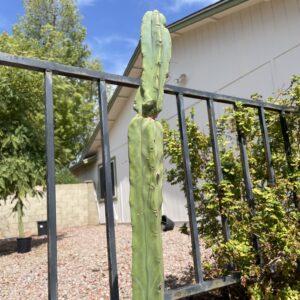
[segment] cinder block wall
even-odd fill
[[[80,226],[93,225],[99,224],[99,221],[96,195],[93,182],[84,182],[86,183],[74,184],[68,184],[56,185],[57,226],[58,231],[65,228]],[[26,207],[24,211],[25,215],[23,219],[24,221],[24,226],[26,235],[37,235],[37,221],[42,221],[47,219],[46,202],[46,193],[41,197],[28,198],[25,203]],[[0,238],[10,238],[18,236],[18,227],[16,214],[11,212],[13,206],[8,199],[6,204],[0,206]]]

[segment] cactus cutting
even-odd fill
[[[162,188],[163,180],[163,130],[160,122],[155,119],[162,109],[164,93],[164,86],[168,72],[171,55],[171,40],[169,31],[165,26],[166,22],[165,18],[159,11],[148,11],[143,18],[141,29],[142,70],[141,85],[137,91],[134,104],[134,109],[137,113],[130,123],[128,131],[128,135],[130,174],[130,199],[132,234],[132,296],[134,300],[150,300],[163,299],[164,291],[163,258],[162,251],[161,224]]]

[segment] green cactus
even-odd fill
[[[163,89],[168,72],[171,55],[171,39],[169,31],[165,26],[166,20],[164,16],[156,10],[154,11],[147,11],[143,18],[141,30],[141,49],[143,61],[143,70],[141,78],[141,86],[138,90],[135,100],[134,109],[136,111],[144,116],[156,116],[162,109],[163,96],[164,94]]]
[[[142,24],[141,43],[143,62],[143,69],[140,87],[137,92],[134,107],[137,113],[129,125],[128,133],[130,176],[130,198],[132,233],[132,300],[158,300],[163,299],[164,291],[163,258],[162,251],[161,226],[162,187],[163,179],[163,130],[160,122],[154,119],[162,109],[163,89],[168,71],[171,54],[171,40],[169,32],[166,28],[164,16],[157,11],[145,13]]]

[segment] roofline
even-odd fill
[[[198,22],[210,17],[218,13],[220,13],[226,10],[243,3],[248,1],[250,0],[220,0],[220,1],[205,7],[187,16],[172,23],[167,26],[170,32],[174,32]]]
[[[167,27],[171,33],[175,32],[186,27],[198,22],[238,5],[250,0],[221,0],[217,2],[199,10],[193,13],[170,24]],[[132,55],[122,76],[128,76],[137,58],[140,53],[140,42],[139,42]],[[84,158],[98,133],[100,129],[100,121],[95,128],[91,136],[85,146],[82,152],[81,158],[79,162]],[[108,104],[108,113],[113,106],[122,87],[118,86],[114,92]]]
[[[100,129],[100,123],[99,121],[94,129],[92,134],[88,140],[82,152],[80,161],[78,163],[82,160],[87,153],[94,140],[98,133]],[[129,62],[124,72],[123,71],[123,76],[124,76],[128,75],[134,64],[134,63],[138,56],[140,51],[140,42],[139,42],[133,53]],[[118,85],[108,103],[108,112],[109,112],[117,98],[118,95],[122,87]]]
[[[250,0],[221,0],[217,2],[199,10],[166,26],[171,33],[175,32],[181,29],[212,16],[216,14],[238,5]],[[140,53],[140,42],[139,42],[123,74],[124,76],[128,75],[134,64],[137,58]]]
[[[69,166],[70,171],[74,171],[82,167],[83,166],[89,165],[91,163],[97,160],[97,154],[94,154],[87,158],[83,159],[82,159],[77,163],[73,165],[70,168]]]

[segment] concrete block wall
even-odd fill
[[[68,184],[56,185],[56,196],[57,218],[57,231],[61,230],[65,228],[80,226],[93,225],[99,224],[99,220],[96,195],[93,182],[84,182],[86,183],[74,184]],[[47,219],[46,200],[46,193],[41,197],[29,197],[25,203],[24,227],[26,235],[37,235],[37,221],[43,221]],[[16,214],[11,212],[13,205],[9,199],[5,204],[0,206],[0,239],[6,238],[10,238],[18,236],[18,227]]]

